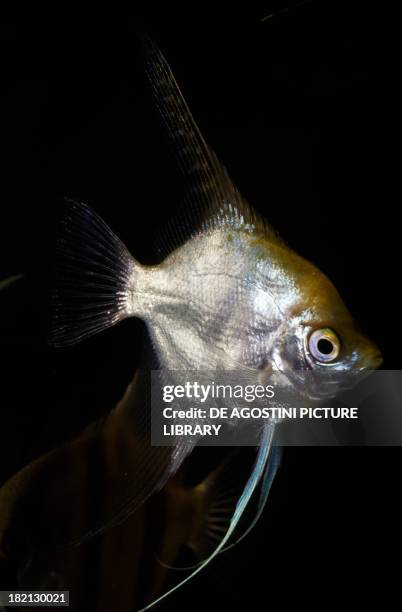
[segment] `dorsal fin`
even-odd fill
[[[263,233],[278,242],[279,238],[269,225],[258,216],[241,195],[231,180],[224,167],[204,139],[193,117],[170,68],[162,53],[153,41],[145,35],[143,41],[145,56],[145,72],[150,82],[155,103],[171,143],[180,168],[188,184],[185,195],[183,208],[180,212],[179,220],[175,220],[168,229],[166,251],[182,244],[198,231],[229,224],[236,228]]]

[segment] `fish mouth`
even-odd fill
[[[364,358],[363,364],[360,370],[363,371],[368,371],[368,373],[373,370],[379,369],[383,363],[383,359],[382,355],[380,351],[377,347],[373,347],[370,351],[368,351]]]

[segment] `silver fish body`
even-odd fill
[[[185,212],[174,230],[171,251],[159,266],[143,266],[133,258],[127,249],[95,212],[82,204],[70,201],[59,243],[59,287],[55,295],[55,319],[53,341],[56,346],[74,344],[133,315],[146,322],[162,378],[178,372],[225,371],[251,384],[257,384],[263,378],[304,398],[334,397],[340,389],[350,386],[381,362],[379,351],[358,328],[332,283],[314,266],[291,250],[243,199],[202,137],[166,61],[153,43],[146,38],[146,69],[161,116],[189,183]],[[259,490],[258,516],[264,505],[278,464],[273,454],[274,422],[262,427],[254,467],[234,510],[230,524],[220,543],[203,565],[224,548],[253,494]],[[168,450],[145,445],[137,467],[138,471],[148,470],[149,477],[130,495],[130,508],[135,509],[174,474],[197,441],[177,438]],[[146,411],[132,416],[132,424],[140,422],[149,436],[149,415]]]

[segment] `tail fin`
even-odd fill
[[[67,210],[61,221],[61,229],[56,246],[56,289],[53,296],[53,317],[50,342],[53,346],[65,346],[74,344],[111,326],[133,314],[129,298],[138,265],[120,240],[94,211],[83,203],[66,200]]]

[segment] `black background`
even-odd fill
[[[399,221],[396,213],[397,196],[391,194],[393,119],[390,88],[384,67],[389,64],[376,10],[351,3],[306,3],[260,23],[263,16],[289,5],[269,2],[260,10],[243,6],[220,16],[200,4],[179,10],[150,11],[139,18],[130,14],[48,15],[1,24],[0,205],[0,277],[24,271],[26,278],[2,296],[0,326],[2,350],[0,477],[3,481],[32,459],[65,440],[112,407],[132,377],[137,358],[142,325],[132,319],[72,349],[56,350],[46,347],[49,240],[64,195],[87,201],[98,211],[140,261],[151,261],[153,231],[174,212],[181,188],[158,125],[141,72],[135,32],[145,24],[166,55],[206,139],[217,152],[244,195],[298,252],[314,262],[333,280],[360,324],[382,349],[386,369],[400,369],[398,285],[400,269]],[[271,608],[273,594],[285,604],[345,604],[393,590],[391,551],[397,549],[400,527],[399,495],[401,458],[400,448],[287,448],[264,516],[248,540],[215,563],[163,607],[167,610],[242,609]]]

